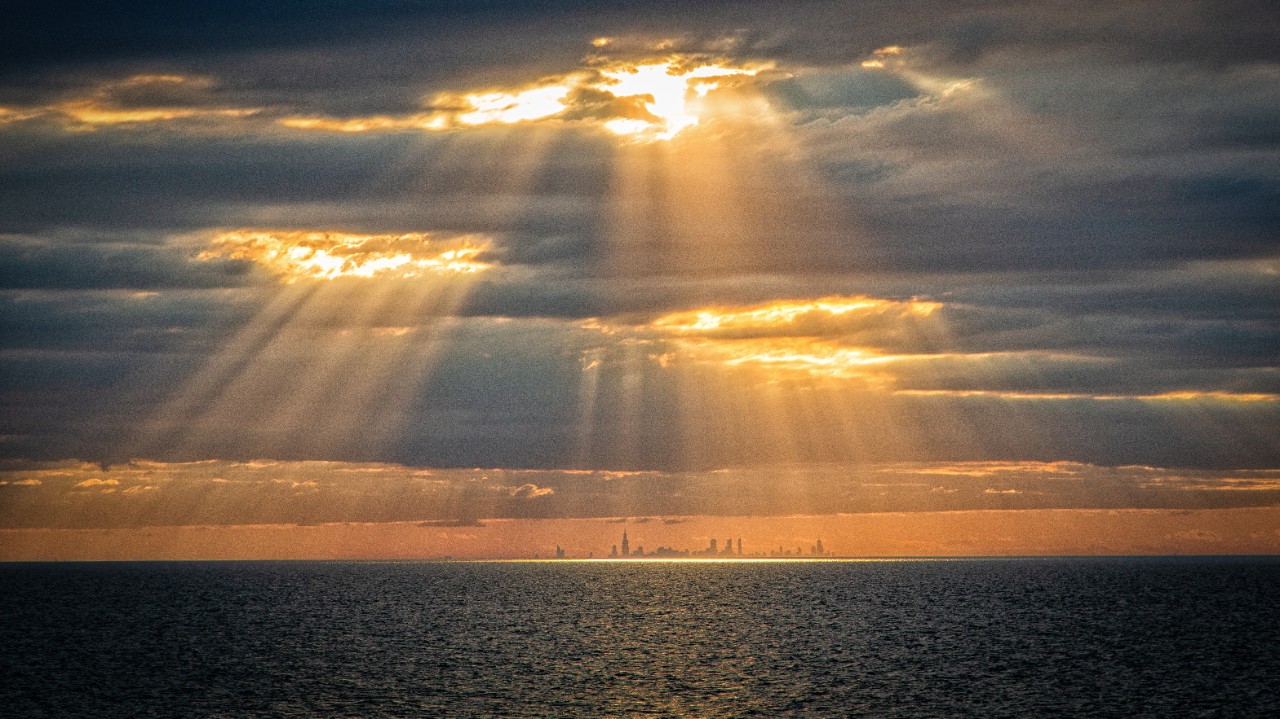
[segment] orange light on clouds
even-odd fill
[[[49,118],[68,125],[75,130],[92,130],[102,126],[121,126],[160,123],[186,120],[216,122],[244,118],[261,113],[261,108],[216,106],[208,105],[208,94],[217,84],[209,77],[172,74],[138,74],[122,78],[99,82],[83,93],[47,104],[22,108],[0,108],[0,125],[40,118]],[[144,102],[137,95],[147,98]]]
[[[886,67],[886,62],[889,57],[898,56],[902,55],[903,51],[902,47],[895,45],[890,45],[876,50],[872,53],[873,58],[860,63],[861,67],[867,69],[882,69]]]
[[[564,111],[567,106],[565,99],[574,88],[571,80],[558,84],[554,84],[512,92],[493,92],[471,93],[460,96],[468,110],[457,115],[456,120],[465,125],[510,124],[546,118]]]
[[[811,318],[820,319],[860,313],[866,314],[890,312],[894,314],[928,317],[941,307],[940,303],[914,300],[898,301],[860,296],[845,297],[833,296],[811,300],[782,300],[751,307],[712,307],[667,314],[655,320],[651,325],[656,328],[681,333],[699,333],[730,330],[753,330],[794,326],[800,319]]]
[[[402,279],[430,275],[463,275],[481,272],[493,266],[479,258],[489,246],[489,240],[478,236],[438,239],[427,233],[361,235],[320,231],[285,231],[240,230],[218,234],[212,239],[212,248],[197,255],[200,260],[226,259],[251,261],[279,276],[287,285],[302,280],[331,280],[345,277]]]
[[[406,130],[445,131],[461,128],[549,121],[571,121],[595,124],[612,133],[640,141],[666,140],[695,125],[709,112],[702,101],[711,91],[724,86],[734,77],[751,77],[770,66],[735,66],[721,61],[701,60],[676,55],[638,63],[604,61],[519,88],[438,93],[429,100],[430,111],[405,116],[331,117],[289,117],[278,120],[280,125],[294,129],[350,133],[402,131]],[[605,37],[592,42],[598,48],[610,43]]]
[[[440,131],[448,128],[448,121],[445,116],[436,114],[420,114],[404,117],[374,116],[345,119],[318,117],[295,117],[285,118],[279,121],[281,125],[292,129],[324,131],[355,134],[374,132],[386,132],[412,130]]]
[[[676,58],[660,62],[600,70],[606,80],[593,86],[620,98],[643,98],[643,105],[654,119],[619,118],[605,123],[605,128],[617,134],[649,139],[668,139],[699,122],[698,100],[729,77],[755,75],[760,70],[713,64],[682,67]]]
[[[818,377],[871,379],[870,365],[880,364],[890,360],[864,348],[842,346],[832,342],[815,341],[807,338],[758,338],[742,340],[709,340],[686,342],[681,345],[685,353],[696,360],[711,361],[729,367],[747,367],[761,369],[774,373],[792,373]]]
[[[675,337],[681,355],[697,362],[709,362],[729,367],[753,368],[775,373],[828,378],[858,378],[882,383],[891,379],[884,369],[872,369],[902,358],[871,347],[843,343],[836,338],[855,330],[860,323],[888,320],[896,325],[930,317],[941,307],[940,303],[916,300],[900,301],[861,296],[831,296],[817,299],[788,299],[752,306],[717,306],[672,313],[657,318],[647,325],[646,329]]]

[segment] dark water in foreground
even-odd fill
[[[1280,717],[1280,559],[1224,559],[1092,559],[790,563],[197,563],[0,565],[0,714],[27,717],[241,716],[480,717],[1009,717],[1060,716],[1155,717]]]

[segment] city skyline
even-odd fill
[[[825,549],[821,539],[817,539],[810,547],[806,555],[803,545],[797,545],[794,555],[789,547],[778,546],[777,550],[771,549],[761,552],[748,553],[744,551],[742,538],[738,537],[735,544],[733,538],[727,538],[721,546],[717,537],[710,537],[707,546],[700,550],[679,549],[660,545],[647,554],[642,545],[638,544],[633,554],[627,532],[624,528],[620,544],[613,544],[607,558],[612,559],[647,558],[659,559],[690,558],[778,558],[823,557],[832,556]],[[556,544],[555,558],[570,558],[558,543]],[[586,558],[594,558],[594,552],[589,552]]]

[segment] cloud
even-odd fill
[[[478,520],[470,519],[457,519],[455,520],[431,520],[420,522],[416,526],[423,527],[450,528],[463,528],[470,527],[479,528],[487,526]]]
[[[471,127],[549,121],[587,122],[615,134],[643,141],[666,140],[699,123],[701,111],[710,92],[733,86],[735,79],[753,76],[768,66],[738,67],[708,56],[669,54],[635,62],[611,61],[599,56],[591,58],[586,66],[565,74],[541,79],[524,87],[440,93],[425,102],[432,110],[398,117],[383,115],[364,117],[285,117],[279,123],[287,128],[345,133],[386,132],[410,130],[433,131],[459,130]]]
[[[10,123],[46,120],[66,125],[70,130],[89,131],[105,126],[134,126],[176,122],[188,124],[216,125],[258,114],[262,109],[209,106],[206,94],[216,84],[211,78],[187,76],[178,74],[138,74],[114,80],[107,80],[46,105],[4,108],[0,113],[0,128]]]
[[[114,289],[207,288],[243,285],[246,281],[244,268],[229,262],[215,260],[200,267],[190,262],[190,249],[178,246],[167,246],[138,241],[69,242],[62,238],[15,235],[0,235],[0,289]]]
[[[198,259],[206,261],[224,259],[248,261],[263,266],[287,283],[308,279],[333,279],[346,277],[403,279],[429,275],[470,274],[490,269],[491,265],[478,259],[490,244],[490,239],[474,236],[436,238],[426,233],[411,233],[399,235],[360,235],[322,231],[285,231],[241,230],[219,234],[211,240],[212,247],[198,255]]]
[[[120,484],[118,480],[109,478],[108,479],[90,478],[82,481],[74,485],[77,488],[88,488],[104,486],[117,486]]]
[[[62,298],[43,309],[44,317],[75,316],[62,327],[42,319],[39,334],[7,336],[6,343],[48,348],[0,351],[7,450],[18,456],[52,459],[70,454],[119,462],[138,450],[139,418],[149,418],[148,433],[180,441],[150,442],[143,449],[167,461],[205,458],[384,459],[410,465],[674,470],[777,462],[792,441],[813,461],[920,459],[1068,459],[1110,464],[1139,463],[1221,468],[1272,465],[1278,448],[1268,428],[1278,417],[1268,371],[1196,369],[1177,359],[1103,358],[1028,350],[1000,354],[960,352],[920,357],[865,349],[849,366],[832,365],[841,354],[813,355],[838,343],[774,344],[752,364],[714,347],[680,346],[680,338],[604,333],[564,319],[499,317],[441,318],[399,301],[367,316],[320,297],[251,363],[220,354],[236,334],[207,326],[204,318],[241,323],[252,317],[252,303],[228,315],[214,308],[167,315],[175,306],[122,296],[104,302],[98,324],[86,317],[77,298]],[[220,399],[168,416],[160,413],[179,388],[241,368],[237,379],[211,384]],[[366,367],[390,377],[415,377],[426,365],[430,376],[391,395],[362,379]],[[305,297],[287,288],[256,299],[286,309]],[[1194,430],[1205,422],[1234,429],[1232,442]],[[307,357],[329,358],[331,370],[300,374]],[[814,375],[808,366],[858,373],[857,378]],[[192,331],[147,331],[153,322],[165,326]],[[44,399],[37,409],[27,401],[34,392]],[[400,335],[381,328],[418,327]],[[746,339],[741,351],[765,349]],[[798,353],[789,359],[780,352],[788,345]],[[27,300],[12,311],[40,307]]]
[[[1192,529],[1168,534],[1165,538],[1174,540],[1200,542],[1218,542],[1222,541],[1222,537],[1216,532],[1210,530],[1200,529]]]
[[[550,496],[555,494],[554,488],[548,487],[540,487],[531,483],[527,483],[511,489],[509,493],[511,497],[522,499],[533,499]]]
[[[276,98],[271,107],[237,107],[218,104],[219,94],[232,101],[237,94],[234,89],[221,94],[215,78],[171,73],[143,73],[99,80],[41,104],[0,107],[0,132],[9,124],[51,122],[71,131],[91,131],[106,127],[128,129],[157,127],[180,133],[267,134],[280,129],[354,134],[414,131],[437,132],[545,121],[585,124],[639,141],[666,140],[699,123],[704,107],[726,104],[707,101],[708,93],[734,88],[737,79],[752,77],[769,65],[737,66],[709,55],[664,54],[637,61],[609,60],[599,55],[587,58],[586,64],[566,73],[545,77],[522,87],[441,92],[423,99],[424,107],[413,113],[337,117],[289,114],[284,98]]]
[[[862,112],[923,96],[922,90],[914,85],[906,78],[896,73],[857,71],[847,68],[838,68],[796,73],[789,77],[768,83],[763,90],[771,101],[786,109],[810,111],[827,111],[839,109],[845,112]]]
[[[813,336],[850,335],[874,326],[928,317],[941,307],[941,303],[918,301],[897,301],[861,296],[776,301],[756,307],[710,307],[667,314],[654,320],[650,326],[655,330],[680,336],[739,338],[777,336]]]
[[[347,522],[411,522],[423,527],[474,527],[493,519],[594,517],[609,522],[671,526],[694,516],[769,517],[873,512],[914,513],[984,509],[1189,509],[1274,506],[1280,499],[1280,474],[1275,470],[1192,470],[1142,466],[1114,467],[1080,463],[1011,462],[834,464],[725,469],[707,472],[641,472],[621,474],[548,470],[474,469],[436,469],[427,474],[415,468],[385,463],[208,461],[187,463],[137,463],[114,466],[105,471],[94,465],[67,463],[32,464],[0,472],[0,481],[40,480],[17,491],[9,488],[0,510],[0,528],[79,528],[218,525],[311,525]],[[106,495],[84,489],[119,490]]]

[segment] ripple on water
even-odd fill
[[[862,563],[196,563],[0,565],[0,668],[8,710],[16,716],[731,717],[1280,716],[1275,677],[1280,670],[1280,561],[1269,559],[1063,559]]]

